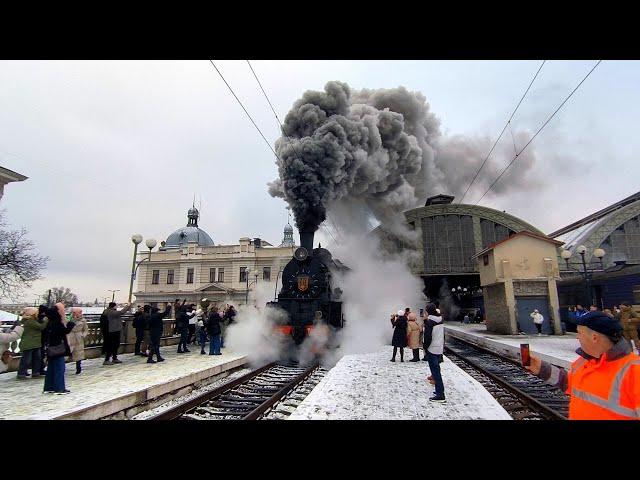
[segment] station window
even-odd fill
[[[153,270],[152,279],[152,284],[159,284],[159,270]]]
[[[173,269],[169,269],[167,275],[167,284],[173,284],[174,282],[174,271]]]
[[[271,268],[269,267],[263,267],[263,280],[266,281],[270,281]]]
[[[240,272],[239,281],[242,282],[246,282],[247,278],[246,279],[247,273],[247,267],[240,267]]]
[[[218,283],[224,283],[224,268],[218,268]]]
[[[216,269],[214,268],[210,268],[209,283],[214,283],[215,281],[215,277]]]
[[[187,271],[187,278],[186,283],[188,284],[193,283],[194,279],[194,269],[192,268],[188,268]]]

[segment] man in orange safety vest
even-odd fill
[[[617,319],[613,319],[598,310],[588,313],[577,319],[577,337],[581,345],[576,351],[580,356],[571,366],[569,371],[543,361],[531,354],[530,366],[524,367],[540,378],[562,389],[570,396],[569,420],[640,420],[640,357],[633,352],[629,344],[622,335],[622,327]]]

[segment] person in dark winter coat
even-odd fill
[[[143,306],[139,306],[136,312],[134,313],[133,318],[132,326],[134,327],[136,334],[136,340],[134,348],[134,356],[136,355],[147,356],[145,352],[141,352],[141,345],[144,338],[145,324],[145,320]]]
[[[426,306],[426,310],[428,315],[424,325],[424,345],[425,353],[431,372],[429,380],[434,382],[435,386],[435,394],[428,400],[433,401],[441,402],[445,401],[444,388],[440,368],[440,364],[443,360],[444,336],[444,327],[442,321],[442,317],[438,312],[435,305],[431,303]]]
[[[171,304],[167,303],[166,308],[164,312],[159,312],[158,307],[150,307],[149,312],[148,321],[150,333],[150,352],[148,358],[147,363],[157,363],[153,360],[153,356],[155,353],[158,362],[164,361],[160,354],[160,340],[162,336],[163,328],[163,319],[171,315]],[[145,304],[145,311],[149,306]]]
[[[220,349],[221,347],[221,327],[220,323],[222,319],[216,305],[211,308],[207,321],[207,325],[206,329],[210,337],[210,348],[209,355],[221,355]]]
[[[62,316],[58,307],[55,306],[47,310],[46,315],[49,320],[46,326],[48,342],[47,348],[48,366],[45,377],[44,388],[44,393],[65,394],[71,392],[65,388],[65,381],[64,377],[65,369],[65,356],[71,355],[71,351],[67,339],[67,335],[73,330],[75,323],[71,321],[65,325],[64,320],[64,307],[62,307],[63,313]]]
[[[400,349],[400,361],[403,363],[404,349],[407,345],[407,319],[403,310],[399,310],[393,322],[394,331],[392,340],[393,350],[393,358],[389,361],[395,362],[395,360],[398,348]]]
[[[176,328],[180,336],[180,340],[178,346],[177,353],[187,353],[191,351],[187,347],[189,331],[189,319],[196,313],[191,311],[191,307],[185,307],[181,307],[176,315]]]
[[[123,362],[117,358],[117,355],[120,344],[122,327],[122,321],[121,317],[131,308],[132,304],[126,304],[122,310],[118,311],[116,308],[116,303],[110,301],[109,308],[104,312],[107,318],[108,334],[108,341],[106,346],[105,359],[103,365],[119,364]],[[112,357],[112,361],[108,360]]]
[[[41,339],[40,358],[41,358],[39,375],[45,375],[46,371],[45,369],[46,365],[46,354],[47,332],[46,328],[41,331]],[[38,321],[44,322],[48,321],[46,315],[47,305],[40,305],[38,308]]]

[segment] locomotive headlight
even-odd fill
[[[294,254],[294,258],[299,261],[304,261],[308,256],[308,252],[306,248],[304,247],[300,247],[295,250]]]

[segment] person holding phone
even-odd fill
[[[398,310],[397,315],[393,322],[394,331],[392,339],[393,351],[393,355],[390,361],[395,362],[395,360],[398,349],[400,350],[400,361],[403,363],[404,349],[407,345],[407,320],[403,310]]]
[[[594,311],[577,318],[577,337],[581,347],[575,351],[579,356],[568,371],[544,361],[534,355],[530,355],[530,365],[523,367],[543,380],[563,390],[570,396],[569,420],[640,420],[640,356],[634,354],[628,342],[624,339],[620,322],[599,311]]]
[[[431,377],[435,387],[435,394],[428,399],[433,402],[445,402],[444,386],[441,374],[440,365],[443,359],[444,337],[444,327],[442,321],[442,317],[439,313],[434,304],[431,303],[427,305],[427,312],[428,316],[424,326],[424,344],[425,352],[431,373]]]

